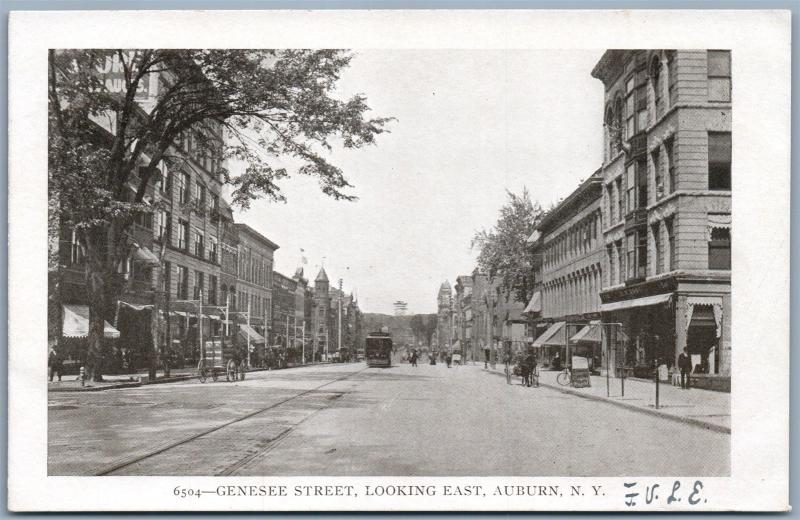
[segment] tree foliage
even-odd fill
[[[294,173],[316,177],[322,192],[336,199],[353,200],[345,173],[327,158],[338,148],[358,148],[375,143],[376,136],[386,131],[391,118],[366,116],[370,109],[362,93],[343,100],[336,96],[336,83],[354,56],[342,50],[255,50],[191,49],[100,50],[49,51],[49,193],[53,220],[76,230],[78,241],[85,254],[87,286],[90,302],[90,366],[98,353],[104,318],[119,287],[115,285],[117,268],[131,252],[132,240],[128,231],[137,215],[155,210],[145,198],[147,188],[157,177],[162,161],[177,166],[187,159],[174,151],[174,143],[191,128],[200,152],[216,159],[218,166],[226,159],[241,161],[245,168],[235,176],[219,166],[217,172],[232,188],[232,204],[247,209],[256,198],[283,201],[279,182]],[[138,96],[151,81],[158,81],[157,93],[144,104]],[[104,72],[113,67],[118,88],[110,89]],[[98,122],[108,120],[114,131],[106,132]]]
[[[410,326],[415,337],[418,342],[421,341],[426,345],[430,345],[432,341],[432,338],[437,326],[437,314],[414,314],[410,320]]]
[[[485,273],[491,282],[497,280],[505,293],[513,296],[518,302],[528,302],[533,292],[533,278],[531,258],[527,241],[540,221],[544,213],[538,203],[532,202],[528,190],[524,189],[520,195],[507,191],[508,199],[499,212],[499,217],[493,228],[477,232],[472,240],[472,247],[479,249],[478,268]]]

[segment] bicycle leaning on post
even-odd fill
[[[559,373],[556,379],[558,383],[563,386],[569,386],[571,383],[571,374],[570,370],[567,366],[561,373]]]

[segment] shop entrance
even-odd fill
[[[692,361],[693,374],[719,374],[719,363],[717,327],[712,306],[699,305],[694,308],[687,334],[687,349]]]

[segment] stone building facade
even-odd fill
[[[646,369],[656,361],[674,366],[679,353],[687,346],[696,368],[700,385],[728,386],[731,366],[731,255],[731,52],[723,50],[608,50],[591,73],[605,85],[605,144],[603,169],[604,275],[601,295],[603,320],[622,323],[628,343],[624,350],[624,364]]]
[[[331,312],[330,281],[324,268],[321,268],[315,280],[313,291],[312,304],[312,325],[311,330],[313,351],[325,355],[333,352],[335,341],[331,336],[332,332],[330,326],[332,317]]]
[[[437,339],[436,351],[442,353],[448,350],[454,338],[452,323],[452,309],[453,299],[452,290],[449,282],[445,281],[441,285],[437,295],[437,331],[436,335]]]

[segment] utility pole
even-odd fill
[[[251,298],[248,297],[247,316],[247,364],[248,368],[250,365],[250,348],[251,338],[250,334],[251,326],[250,328],[251,318]]]
[[[302,363],[304,364],[306,363],[305,352],[305,320],[303,320],[302,325]]]
[[[198,334],[200,347],[201,357],[204,357],[202,353],[205,351],[203,349],[204,347],[202,334],[203,316],[202,312],[203,308],[203,291],[201,288],[199,291],[199,304],[198,327]]]
[[[338,284],[339,289],[338,300],[338,335],[337,346],[339,351],[340,357],[342,354],[342,347],[341,343],[342,333],[342,295],[343,279],[339,277]]]

